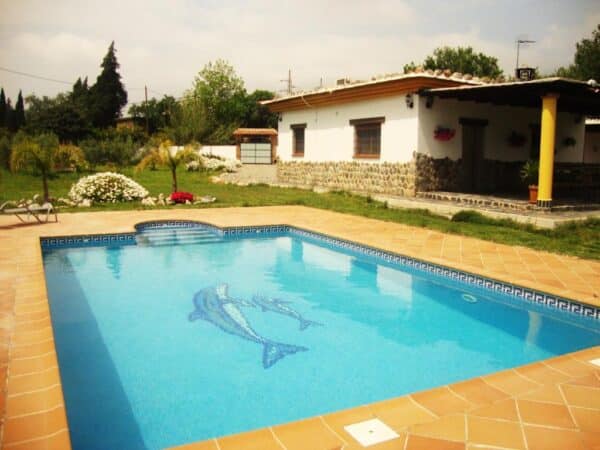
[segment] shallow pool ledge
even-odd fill
[[[544,448],[587,449],[600,445],[600,346],[598,346],[535,363],[425,391],[285,424],[175,447],[170,450],[243,450],[252,449],[323,450],[364,448],[345,430],[345,426],[376,418],[384,422],[399,435],[396,439],[368,447],[375,450],[408,449],[460,449],[475,448],[540,449]],[[589,362],[596,359],[598,366]]]

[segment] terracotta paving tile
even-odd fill
[[[587,450],[588,448],[584,443],[581,434],[575,431],[567,430],[562,430],[525,425],[524,430],[527,442],[528,450]]]
[[[215,440],[210,440],[194,443],[186,444],[176,447],[172,447],[168,450],[219,450]]]
[[[590,408],[600,409],[600,389],[591,387],[567,385],[565,383],[561,388],[569,405]]]
[[[44,355],[54,351],[55,349],[54,340],[47,340],[37,343],[28,345],[16,346],[12,348],[11,357],[14,359],[27,358]]]
[[[453,384],[449,386],[452,391],[460,395],[460,396],[477,405],[482,405],[507,398],[509,395],[501,391],[484,382],[481,378],[478,378]]]
[[[370,450],[404,450],[407,436],[403,433],[398,433],[399,437],[385,442],[373,445],[366,447]],[[350,443],[339,447],[335,447],[331,450],[363,450],[366,448],[361,445],[357,443]]]
[[[268,429],[259,430],[238,434],[217,439],[217,443],[220,450],[282,450],[281,446],[275,439],[272,432]]]
[[[546,384],[566,381],[570,379],[570,376],[553,369],[541,363],[536,363],[514,369],[519,373],[529,379],[541,384]]]
[[[316,450],[330,450],[334,448],[342,446],[343,442],[330,430],[326,426],[319,418],[314,418],[277,426],[272,428],[276,436],[283,444],[287,450],[304,450],[308,448]]]
[[[361,406],[359,407],[340,411],[324,415],[322,417],[326,424],[330,427],[340,436],[347,440],[352,440],[351,436],[345,431],[344,426],[371,419],[375,417],[374,413],[366,406]]]
[[[531,381],[523,377],[513,370],[510,370],[482,377],[485,382],[506,393],[512,395],[519,395],[533,390],[540,387],[540,384]]]
[[[517,400],[520,415],[523,422],[530,424],[551,426],[565,428],[575,428],[576,425],[574,424],[568,409],[566,406],[557,404],[536,402],[527,400]]]
[[[517,396],[520,399],[553,403],[564,404],[564,400],[558,385],[554,384],[550,384],[540,387],[540,388],[522,395]]]
[[[7,418],[4,426],[3,441],[3,445],[6,445],[23,441],[35,439],[66,429],[67,425],[64,408],[60,407],[47,412],[14,418]]]
[[[18,444],[8,445],[5,446],[6,450],[62,450],[70,448],[70,438],[68,430],[63,430],[46,437]]]
[[[12,360],[10,366],[10,371],[11,375],[19,375],[42,371],[52,367],[57,367],[57,362],[55,353],[42,355],[44,356]]]
[[[29,393],[16,395],[8,397],[6,403],[6,417],[10,418],[15,416],[19,416],[49,410],[55,407],[63,404],[62,391],[59,385],[53,387]]]
[[[580,432],[580,435],[586,449],[595,450],[600,450],[600,432]]]
[[[545,364],[553,368],[572,376],[577,377],[583,376],[587,375],[591,373],[593,369],[588,365],[581,362],[568,355],[544,361]]]
[[[432,422],[411,426],[408,433],[417,435],[449,440],[456,441],[464,441],[466,437],[466,431],[465,416],[462,414],[444,416]]]
[[[473,410],[468,412],[468,415],[476,416],[480,417],[493,418],[514,421],[519,421],[519,419],[515,399],[507,399],[485,406]]]
[[[19,376],[9,376],[7,383],[7,389],[12,394],[16,394],[38,390],[51,387],[60,383],[60,377],[58,368],[54,367],[47,370]]]
[[[578,427],[582,430],[587,432],[591,432],[600,433],[600,411],[575,407],[571,407],[570,410],[576,422]]]
[[[414,435],[409,435],[406,445],[404,450],[463,450],[466,448],[464,443],[437,439]]]
[[[448,388],[443,387],[410,395],[412,398],[427,409],[440,416],[442,415],[463,412],[473,407],[473,404],[464,400],[451,392]]]
[[[467,419],[467,440],[472,444],[477,444],[501,447],[506,447],[516,449],[526,449],[520,425],[515,422],[502,421],[493,419],[469,416]]]
[[[369,405],[368,406],[375,416],[379,418],[396,431],[401,430],[411,425],[428,422],[438,418],[433,414],[417,404],[407,396],[403,397],[387,400]]]
[[[600,388],[600,378],[593,373],[592,374],[582,377],[573,378],[564,384],[570,385],[579,386],[584,386]]]

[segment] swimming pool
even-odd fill
[[[46,240],[44,258],[51,310],[73,448],[160,448],[288,421],[424,389],[518,365],[600,343],[597,320],[580,317],[523,301],[509,285],[485,287],[486,282],[405,260],[395,261],[393,256],[286,227],[246,230],[224,235],[211,227],[183,223],[147,225],[136,235]]]

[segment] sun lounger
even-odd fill
[[[38,223],[48,222],[51,214],[54,214],[54,221],[57,222],[57,214],[52,204],[48,202],[41,205],[37,204],[32,204],[19,206],[12,202],[6,202],[0,206],[0,213],[4,215],[15,215],[22,223],[27,223],[32,216]],[[26,216],[25,220],[22,216]]]

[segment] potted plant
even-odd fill
[[[528,184],[529,190],[529,203],[535,204],[537,202],[538,190],[538,184],[537,186],[539,171],[539,162],[535,160],[530,160],[525,163],[521,169],[520,174],[522,180]]]
[[[508,142],[511,147],[522,147],[526,142],[526,138],[524,134],[516,132],[517,131],[513,131],[509,134],[508,138]]]

